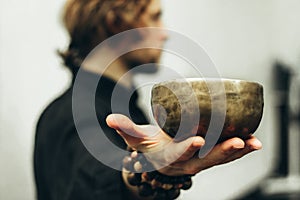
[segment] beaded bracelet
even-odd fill
[[[191,175],[175,176],[168,176],[161,173],[157,171],[147,172],[143,172],[143,168],[150,164],[143,155],[137,153],[137,151],[133,151],[130,156],[126,156],[123,160],[123,167],[129,172],[127,180],[130,185],[138,187],[139,195],[144,197],[151,196],[155,196],[154,200],[155,199],[176,199],[180,194],[180,189],[186,190],[190,188],[192,184]]]

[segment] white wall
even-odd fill
[[[261,125],[255,134],[262,140],[264,147],[262,151],[254,153],[236,162],[220,167],[216,167],[196,175],[193,188],[181,196],[182,199],[230,199],[249,189],[266,176],[271,169],[276,157],[273,152],[276,140],[274,127],[273,110],[274,106],[271,79],[271,71],[272,63],[276,57],[291,65],[294,69],[299,71],[300,39],[300,28],[299,24],[300,12],[300,1],[296,0],[191,0],[187,1],[177,0],[168,1],[164,0],[166,26],[187,35],[204,47],[216,65],[222,76],[230,78],[235,78],[259,81],[265,86],[265,112]],[[35,123],[42,108],[61,91],[65,88],[69,81],[69,74],[60,66],[60,62],[55,53],[55,49],[66,47],[66,36],[59,22],[59,14],[63,1],[12,0],[8,1],[0,0],[0,124],[0,155],[1,159],[0,182],[0,199],[34,199],[34,186],[32,168],[32,155]],[[185,67],[174,60],[165,58],[163,62],[170,65],[185,74],[192,76],[191,72],[184,71]]]
[[[34,129],[38,115],[43,107],[65,86],[68,81],[68,74],[61,69],[59,62],[55,53],[56,48],[60,48],[64,47],[66,39],[64,34],[58,23],[58,14],[63,1],[46,1],[26,0],[22,1],[12,0],[10,1],[1,1],[0,5],[1,11],[0,36],[0,62],[1,104],[0,121],[1,125],[0,140],[0,169],[0,199],[22,199],[27,200],[34,199],[34,187],[32,167],[32,156],[34,136]]]

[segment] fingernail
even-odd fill
[[[249,149],[254,150],[260,150],[262,148],[262,144],[259,140],[255,140],[250,146],[248,146]]]
[[[203,146],[205,144],[205,140],[204,139],[200,137],[196,137],[194,140],[194,145],[197,146]]]
[[[244,141],[243,141],[240,139],[237,139],[233,140],[232,144],[232,148],[237,150],[245,148],[245,144]]]
[[[244,144],[236,144],[232,146],[232,149],[237,150],[239,150],[245,148]]]

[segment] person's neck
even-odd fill
[[[129,71],[128,73],[128,68],[124,61],[120,58],[119,58],[114,61],[113,60],[114,56],[113,52],[106,50],[104,51],[106,52],[99,52],[97,55],[99,56],[90,56],[90,57],[86,59],[82,66],[87,71],[101,75],[105,75],[104,76],[109,78],[127,88],[132,88],[133,84],[133,80],[132,75]],[[108,63],[110,63],[109,66],[104,66]]]

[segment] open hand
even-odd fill
[[[159,171],[164,174],[171,176],[177,176],[187,174],[196,174],[201,171],[208,168],[233,161],[255,150],[258,150],[262,148],[261,142],[254,136],[249,139],[244,141],[239,138],[232,138],[216,145],[204,158],[199,158],[196,153],[200,148],[204,146],[205,142],[203,138],[199,136],[194,136],[180,142],[175,142],[170,136],[154,125],[137,125],[124,115],[118,114],[111,114],[106,119],[108,126],[115,129],[123,138],[129,147],[144,153],[149,162]]]

